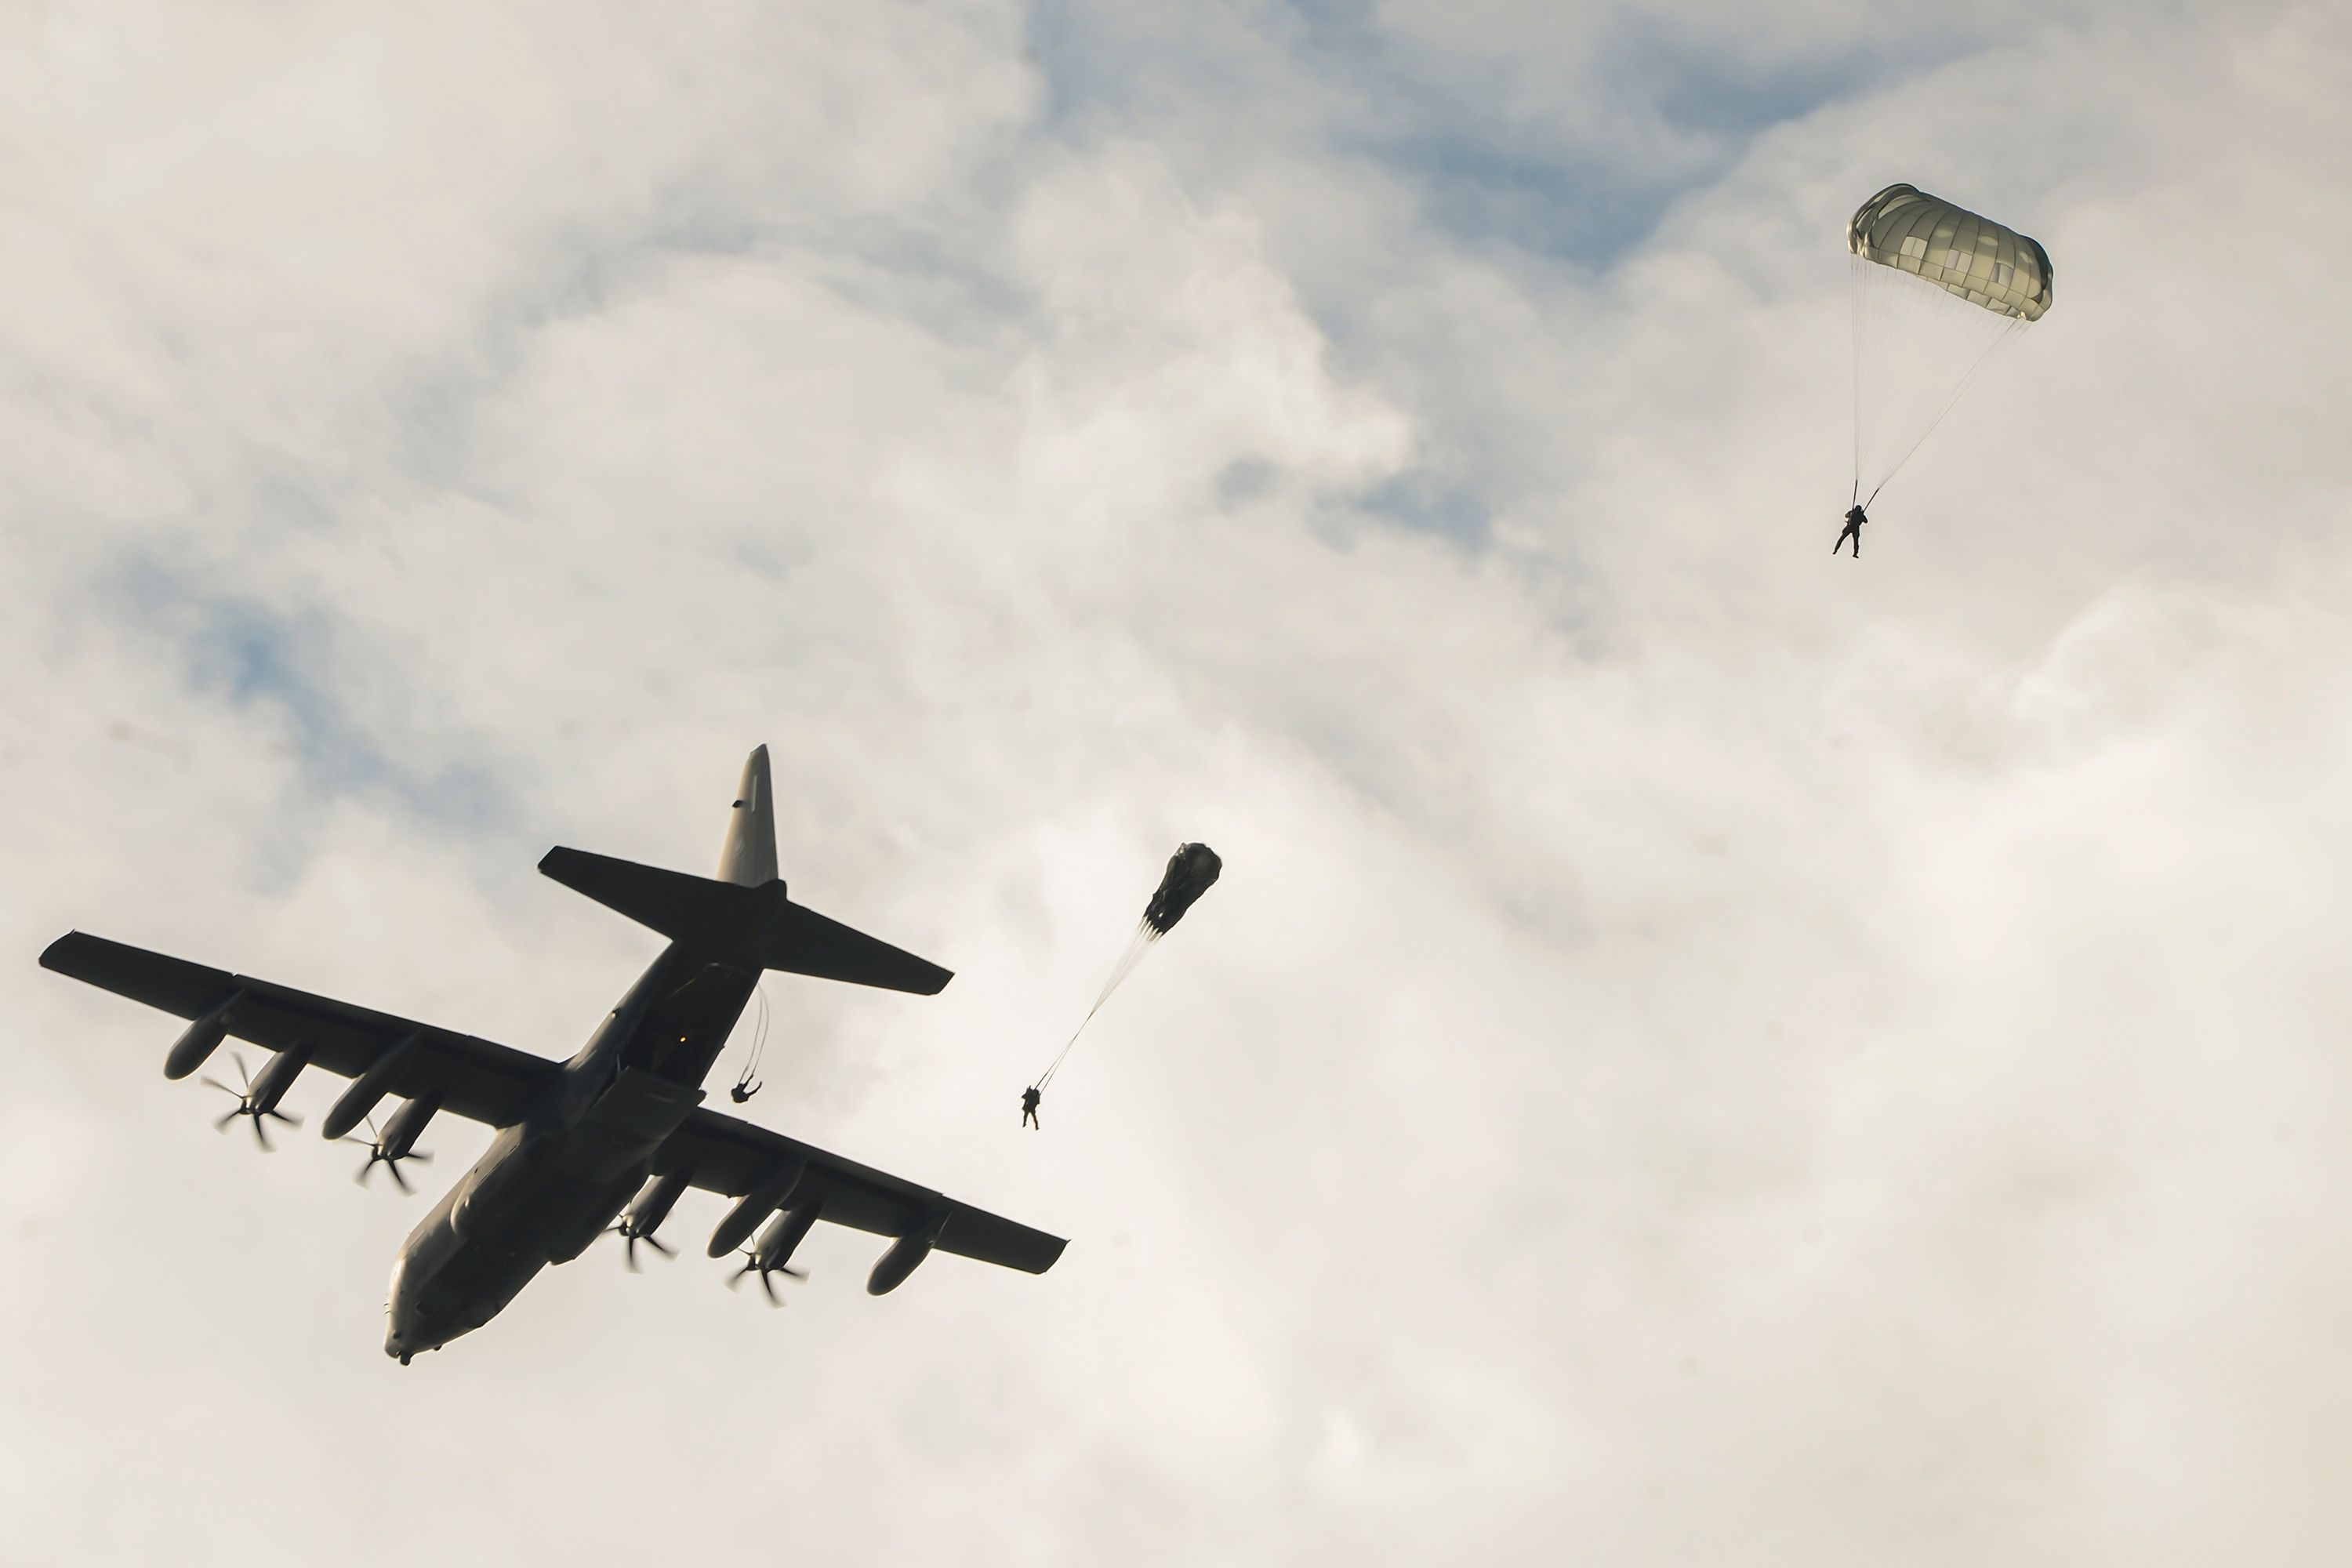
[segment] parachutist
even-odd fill
[[[1861,529],[1868,520],[1863,507],[1855,504],[1844,516],[1844,527],[1832,549],[1832,555],[1837,554],[1849,538],[1853,541],[1854,558],[1858,560]]]
[[[1036,1114],[1042,1097],[1041,1091],[1035,1085],[1024,1089],[1022,1096],[1023,1125],[1043,1130]]]
[[[763,1087],[763,1083],[751,1079],[748,1074],[730,1088],[730,1096],[734,1103],[744,1104]]]

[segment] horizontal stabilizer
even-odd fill
[[[921,994],[935,994],[950,982],[951,972],[791,901],[781,880],[755,887],[719,881],[559,847],[546,855],[538,867],[544,875],[690,948],[750,971],[768,969]]]

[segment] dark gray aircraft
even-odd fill
[[[43,966],[193,1021],[165,1058],[166,1077],[188,1077],[230,1036],[275,1052],[219,1124],[247,1116],[265,1148],[264,1119],[292,1122],[278,1107],[307,1066],[352,1079],[323,1121],[323,1136],[337,1140],[367,1121],[373,1135],[362,1177],[383,1162],[395,1178],[431,1117],[444,1110],[499,1128],[487,1152],[409,1236],[393,1267],[386,1352],[404,1363],[490,1321],[546,1264],[572,1260],[609,1227],[633,1250],[639,1239],[665,1251],[653,1234],[688,1185],[739,1199],[709,1239],[709,1256],[725,1257],[758,1232],[743,1272],[782,1272],[818,1219],[895,1238],[866,1281],[873,1295],[896,1289],[933,1249],[1040,1274],[1054,1265],[1066,1242],[702,1106],[701,1086],[765,969],[929,995],[942,990],[951,973],[792,902],[778,875],[768,753],[761,746],[747,760],[715,881],[558,847],[540,862],[541,873],[667,936],[669,943],[576,1055],[562,1064],[480,1039],[78,932],[59,938],[40,956]],[[405,1101],[378,1133],[370,1114],[387,1095]]]

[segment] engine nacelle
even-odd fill
[[[778,1215],[761,1233],[753,1249],[757,1267],[770,1270],[785,1269],[797,1247],[817,1221],[822,1205],[821,1199]]]
[[[626,1216],[634,1236],[649,1238],[662,1223],[690,1183],[693,1173],[691,1166],[680,1166],[648,1180],[630,1206]]]
[[[760,1222],[789,1198],[807,1168],[805,1156],[788,1162],[748,1192],[715,1229],[708,1247],[708,1256],[715,1258],[726,1256],[740,1247]]]
[[[286,1093],[309,1063],[314,1049],[308,1042],[296,1042],[278,1051],[250,1083],[247,1101],[257,1111],[265,1114],[274,1112]]]
[[[407,1101],[384,1127],[382,1138],[382,1152],[386,1158],[396,1160],[409,1155],[417,1139],[442,1103],[443,1091],[433,1089]]]
[[[181,1079],[195,1072],[222,1043],[237,1005],[245,998],[241,990],[217,1007],[193,1022],[168,1051],[164,1069],[167,1079]]]
[[[901,1284],[931,1252],[936,1243],[936,1231],[929,1229],[909,1234],[898,1239],[876,1265],[869,1277],[866,1288],[869,1294],[877,1296],[887,1293]]]
[[[412,1033],[389,1049],[356,1079],[337,1100],[322,1123],[321,1135],[330,1142],[342,1138],[370,1114],[413,1058],[419,1036]]]

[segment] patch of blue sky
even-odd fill
[[[1437,232],[1465,244],[1499,244],[1580,268],[1602,272],[1641,247],[1677,201],[1720,180],[1768,132],[1861,92],[1883,90],[1890,77],[1930,68],[1984,47],[1983,29],[1961,19],[1930,19],[1907,33],[1863,22],[1810,49],[1759,43],[1759,27],[1618,12],[1594,17],[1591,40],[1555,84],[1562,113],[1543,112],[1541,83],[1531,99],[1522,79],[1541,62],[1437,47],[1391,31],[1368,0],[1301,0],[1228,17],[1230,27],[1175,31],[1151,17],[1049,1],[1033,11],[1027,40],[1045,84],[1044,122],[1048,132],[1108,128],[1154,135],[1160,118],[1229,100],[1237,113],[1284,77],[1295,84],[1289,106],[1319,105],[1326,150],[1377,164],[1420,193],[1424,217]]]
[[[322,612],[290,613],[247,595],[213,590],[152,561],[135,563],[120,573],[112,588],[116,612],[172,639],[192,690],[219,698],[233,709],[263,711],[281,722],[305,785],[321,796],[352,795],[387,798],[418,819],[467,836],[512,832],[517,817],[513,799],[482,763],[421,765],[371,731],[337,690],[336,674],[348,661],[330,616]]]
[[[1493,509],[1476,489],[1426,468],[1410,468],[1391,476],[1358,497],[1358,505],[1366,512],[1406,530],[1435,535],[1468,547],[1484,547],[1491,542]]]

